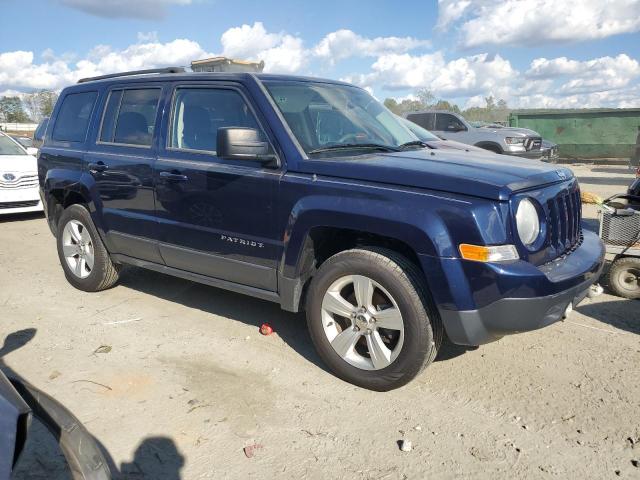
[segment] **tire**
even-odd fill
[[[488,151],[490,151],[497,154],[503,154],[503,152],[498,146],[488,145],[486,146],[480,146],[480,148],[482,148]]]
[[[68,282],[80,291],[95,292],[110,288],[117,283],[119,276],[119,266],[113,263],[92,221],[88,210],[82,205],[74,204],[65,209],[58,220],[56,240],[59,259]],[[76,250],[73,257],[68,256]],[[80,260],[84,258],[84,265]],[[93,263],[91,264],[91,252]]]
[[[359,248],[338,253],[323,263],[312,280],[308,291],[306,308],[308,328],[318,354],[335,375],[348,382],[370,390],[386,391],[401,387],[414,378],[433,361],[442,343],[443,331],[440,319],[417,267],[404,257],[390,250],[374,248]],[[342,315],[331,313],[335,304],[329,296],[339,297],[349,303],[339,302],[337,310],[351,307],[357,312],[361,312],[356,295],[356,279],[359,286],[364,278],[373,284],[372,295],[360,294],[361,298],[367,297],[375,299],[367,305],[379,304],[354,317],[353,312]],[[342,356],[333,345],[340,344],[338,336],[344,334],[357,339],[351,348],[341,350],[351,352]],[[400,330],[384,328],[386,317],[382,312],[394,314],[394,326],[401,326]],[[372,347],[384,355],[371,355]],[[386,308],[380,309],[380,304],[385,304]],[[397,318],[398,310],[401,316],[399,322]],[[385,350],[378,345],[389,347]]]
[[[623,257],[615,260],[611,266],[608,275],[609,285],[612,291],[617,295],[624,298],[633,299],[640,299],[640,258],[634,257]]]

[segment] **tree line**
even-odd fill
[[[451,111],[463,115],[467,121],[478,121],[491,123],[498,122],[507,122],[509,116],[510,110],[505,100],[501,99],[496,100],[493,96],[485,97],[485,107],[471,107],[462,111],[458,105],[443,99],[438,99],[427,89],[421,89],[416,92],[416,97],[412,99],[405,99],[400,102],[392,98],[388,98],[384,100],[384,105],[390,110],[398,115],[402,115],[412,111],[427,110],[442,110]]]
[[[19,96],[4,96],[0,98],[0,121],[11,123],[20,123],[39,122],[42,118],[50,116],[58,97],[56,92],[48,90],[43,90]]]

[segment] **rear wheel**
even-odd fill
[[[614,261],[609,271],[609,285],[615,294],[622,297],[630,299],[640,299],[640,258],[632,257],[622,257]]]
[[[310,285],[307,304],[307,320],[311,336],[320,356],[337,376],[349,382],[371,390],[385,391],[400,387],[412,379],[434,359],[442,340],[442,327],[437,313],[431,308],[426,289],[416,267],[405,258],[392,251],[377,249],[354,249],[337,254],[323,263]]]
[[[118,273],[119,267],[112,262],[94,226],[89,213],[85,207],[76,204],[69,207],[63,211],[58,222],[57,239],[57,246],[59,258],[67,280],[75,287],[81,290],[92,292],[103,290],[112,287],[117,281],[119,277]]]

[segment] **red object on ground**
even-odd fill
[[[266,336],[270,335],[274,332],[272,326],[268,323],[263,323],[260,328],[260,332],[261,334]]]
[[[264,447],[260,444],[252,444],[254,445],[250,445],[243,448],[244,453],[247,458],[251,458],[255,455],[256,451],[257,450],[261,449]]]

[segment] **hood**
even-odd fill
[[[302,162],[297,170],[305,173],[404,186],[415,187],[498,200],[508,200],[514,192],[560,182],[573,178],[573,173],[569,169],[548,164],[537,160],[531,160],[505,155],[488,155],[483,153],[420,149],[403,152],[379,153],[354,156],[321,158]]]
[[[538,133],[532,130],[524,128],[508,127],[478,127],[483,129],[488,130],[494,133],[501,133],[507,136],[511,135],[512,136],[526,136],[541,137]]]
[[[494,155],[494,153],[484,149],[474,146],[451,140],[432,140],[424,142],[431,148],[438,149],[447,149],[464,151],[471,152],[475,152],[481,154],[489,154]]]
[[[36,158],[30,155],[0,155],[0,174],[11,173],[17,176],[16,174],[26,174],[33,175],[37,174],[37,162]]]

